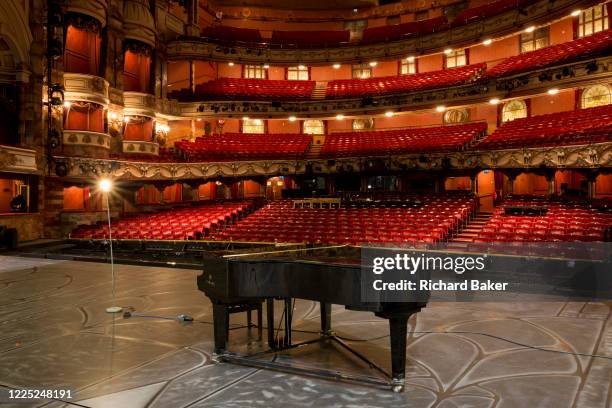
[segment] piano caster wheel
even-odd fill
[[[398,393],[403,392],[404,390],[405,382],[404,384],[404,379],[393,379],[391,383],[391,388],[393,392]]]
[[[214,363],[221,363],[222,361],[222,354],[220,353],[213,352],[211,356],[211,361]]]

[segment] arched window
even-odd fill
[[[523,118],[527,117],[527,106],[524,100],[512,100],[504,105],[502,111],[502,122],[506,122],[511,121],[515,119]]]
[[[469,109],[452,109],[445,112],[443,119],[445,124],[463,123],[469,121]]]
[[[323,120],[319,120],[312,119],[308,120],[304,120],[303,125],[303,133],[306,134],[321,135],[325,133],[325,128]]]
[[[612,103],[612,92],[609,86],[605,85],[594,85],[583,90],[581,100],[581,108],[590,108],[594,107],[607,105]]]

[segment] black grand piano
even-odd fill
[[[303,374],[365,383],[392,389],[397,392],[402,391],[404,386],[406,355],[407,323],[410,316],[418,312],[427,304],[423,301],[389,302],[364,302],[361,289],[362,273],[369,273],[361,267],[360,248],[345,246],[330,246],[326,247],[259,250],[205,260],[203,274],[198,277],[198,286],[210,299],[213,306],[215,354],[218,360],[263,368],[272,368]],[[334,341],[385,375],[383,380],[377,378],[295,368],[290,369],[275,363],[233,353],[226,349],[229,332],[229,314],[238,311],[259,310],[259,326],[261,331],[261,315],[262,303],[266,302],[267,322],[274,322],[274,299],[285,301],[281,319],[284,324],[285,336],[279,340],[274,337],[272,325],[268,324],[267,337],[270,352],[286,349],[320,340]],[[343,305],[350,310],[373,312],[376,316],[389,320],[391,351],[391,374],[387,373],[343,342],[332,331],[331,304]],[[291,341],[291,331],[293,306],[291,300],[297,298],[320,302],[321,329],[319,339],[295,344]]]

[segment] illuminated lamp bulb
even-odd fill
[[[110,179],[104,178],[106,179],[101,179],[98,184],[100,190],[107,193],[111,191],[112,187],[112,182]]]
[[[579,8],[578,10],[574,10],[571,14],[571,16],[575,17],[580,15],[581,11]]]
[[[392,111],[387,111],[386,113],[385,111],[385,116],[388,117],[392,117],[394,114],[394,112]]]
[[[375,67],[377,64],[377,62],[375,61],[373,61],[368,64],[372,67]]]
[[[230,67],[234,66],[234,63],[233,62],[229,62],[228,64]]]
[[[291,116],[287,119],[291,122],[295,122],[296,121],[296,117],[295,116]]]
[[[551,88],[553,89],[549,89],[548,92],[549,95],[555,95],[559,93],[559,89],[555,88]]]
[[[452,53],[453,51],[453,50],[449,48],[450,49],[445,49],[444,52],[447,56],[448,55]]]
[[[446,109],[446,107],[444,106],[437,106],[436,109],[437,112],[444,112]]]
[[[493,40],[492,42],[492,39],[486,39],[483,41],[483,45],[487,46],[492,44]]]
[[[333,64],[333,68],[335,69],[339,69],[341,66],[341,64],[335,63],[337,64]]]
[[[536,27],[535,26],[531,26],[527,28],[526,27],[525,32],[529,33],[533,33],[531,32],[535,31]]]
[[[496,105],[501,101],[497,98],[493,98],[491,99],[490,99],[489,103],[493,105]]]
[[[70,108],[71,104],[71,102],[69,101],[64,101],[63,104],[64,108]]]
[[[337,114],[336,116],[336,120],[340,120],[344,119],[344,115],[342,114]]]
[[[405,59],[409,62],[413,62],[415,61],[415,57],[414,56],[410,56]]]

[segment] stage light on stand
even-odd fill
[[[98,185],[99,189],[104,193],[106,201],[109,236],[110,261],[111,267],[112,291],[112,302],[113,306],[106,308],[106,313],[118,313],[122,311],[122,307],[118,306],[114,306],[116,294],[116,281],[114,269],[114,262],[113,251],[112,238],[111,219],[110,212],[109,195],[113,188],[113,184],[111,180],[107,178],[99,180]]]

